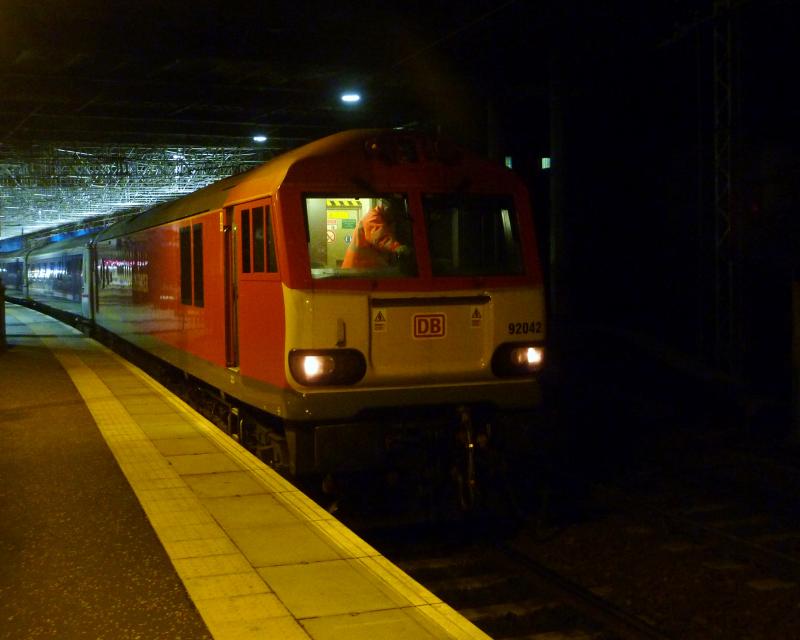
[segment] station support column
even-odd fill
[[[795,280],[792,284],[792,355],[791,359],[792,363],[792,394],[793,416],[794,427],[793,434],[795,442],[800,442],[800,280]]]
[[[6,336],[5,313],[5,287],[1,277],[0,279],[0,351],[4,350],[6,346]]]

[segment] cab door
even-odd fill
[[[237,288],[236,307],[238,315],[237,333],[240,374],[276,386],[284,384],[285,378],[284,329],[285,325],[283,291],[278,265],[275,242],[272,199],[267,196],[236,205],[233,210],[236,233],[236,268]]]

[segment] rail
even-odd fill
[[[569,602],[573,607],[599,622],[616,636],[625,640],[670,640],[670,637],[637,616],[616,606],[609,601],[596,595],[586,588],[568,579],[536,561],[515,544],[506,542],[498,545],[498,550],[509,558],[516,564],[539,578],[546,587],[553,593]]]

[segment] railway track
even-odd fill
[[[800,484],[800,470],[786,451],[769,451],[753,446],[728,446],[717,442],[683,457],[680,451],[667,451],[668,466],[651,469],[641,477],[632,476],[621,488],[596,488],[592,507],[603,515],[590,525],[572,527],[572,550],[565,551],[565,545],[537,545],[537,553],[578,581],[590,580],[592,575],[604,574],[614,594],[608,593],[612,601],[628,603],[672,638],[800,638],[800,613],[796,603],[800,593],[800,512],[796,507]],[[591,548],[594,561],[584,560]]]
[[[468,521],[426,532],[397,530],[383,540],[370,540],[385,555],[494,638],[552,640],[560,639],[671,638],[684,640],[777,639],[795,640],[800,634],[800,517],[790,497],[800,493],[800,474],[788,461],[720,450],[699,454],[697,467],[690,460],[669,472],[651,469],[648,477],[615,489],[596,486],[588,503],[573,507],[574,516],[545,537],[523,526],[501,528]]]
[[[797,507],[797,497],[800,493],[800,469],[794,461],[795,456],[785,450],[765,452],[720,446],[715,452],[703,451],[670,474],[660,474],[660,485],[641,492],[631,491],[630,487],[614,488],[604,487],[605,501],[619,505],[633,513],[640,512],[672,530],[719,549],[727,555],[749,562],[785,579],[800,582],[800,511]]]
[[[604,489],[608,501],[615,502],[634,513],[648,514],[653,520],[704,545],[715,548],[726,555],[754,565],[781,579],[800,583],[800,512],[797,508],[797,497],[800,493],[800,469],[784,451],[767,453],[722,448],[712,456],[706,453],[689,462],[677,473],[662,477],[663,486],[637,496],[628,489]]]
[[[475,532],[459,539],[451,534],[426,536],[393,534],[404,542],[376,543],[387,557],[494,638],[507,640],[528,639],[546,640],[679,639],[789,639],[798,637],[800,617],[796,603],[800,588],[797,572],[800,559],[766,546],[762,540],[800,540],[800,530],[755,534],[755,540],[725,530],[718,521],[706,519],[710,514],[724,515],[723,510],[698,508],[689,514],[660,513],[652,509],[607,513],[598,521],[567,528],[553,539],[542,541],[523,530],[494,537]]]
[[[377,541],[381,551],[407,573],[431,590],[493,638],[508,640],[663,640],[669,637],[638,616],[604,598],[602,590],[581,585],[531,557],[525,550],[525,533],[511,538],[507,534],[480,526],[472,529],[466,522],[463,535],[440,531],[390,532],[391,540]]]

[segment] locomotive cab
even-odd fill
[[[307,241],[307,252],[295,255],[283,286],[286,305],[286,380],[302,400],[303,419],[288,422],[296,448],[310,451],[317,472],[383,462],[385,446],[399,432],[424,428],[427,421],[457,429],[465,410],[481,416],[485,424],[503,413],[529,411],[542,403],[538,375],[543,366],[545,336],[543,290],[527,193],[513,173],[468,154],[443,154],[422,138],[400,134],[366,142],[336,163],[337,171],[313,158],[289,171],[280,194],[284,226],[299,218]],[[292,215],[292,207],[300,206],[299,216]]]

